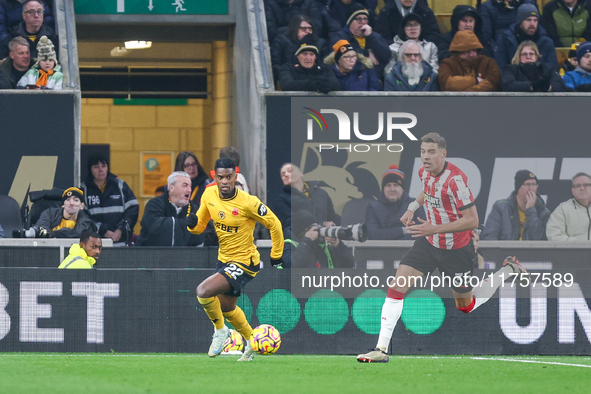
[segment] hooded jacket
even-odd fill
[[[348,73],[341,72],[334,60],[334,52],[326,57],[324,63],[330,66],[340,84],[343,91],[381,91],[384,89],[373,68],[373,64],[371,60],[359,54],[358,58],[352,70]]]
[[[412,12],[420,16],[422,22],[422,27],[424,39],[430,42],[434,42],[440,33],[440,30],[435,15],[428,5],[427,0],[415,0],[413,4],[408,11],[404,10],[399,0],[394,0],[385,5],[380,12],[376,20],[374,30],[386,39],[387,43],[391,44],[398,31],[403,18],[408,12]]]
[[[439,91],[438,75],[429,64],[424,61],[422,62],[423,70],[423,74],[417,86],[415,87],[410,86],[407,79],[402,72],[403,63],[397,63],[385,77],[384,88],[385,91]]]
[[[549,241],[591,241],[591,217],[590,206],[586,207],[579,203],[575,198],[571,198],[558,206],[550,216],[546,228],[546,234]]]
[[[412,240],[412,235],[404,233],[404,226],[400,220],[406,211],[410,203],[415,200],[409,196],[405,190],[400,199],[394,202],[389,201],[381,192],[376,201],[371,201],[366,209],[366,214],[365,223],[367,227],[369,240],[403,240],[401,239]],[[417,223],[419,217],[426,221],[424,209],[421,208],[416,211],[413,220]]]
[[[514,190],[508,198],[496,201],[493,206],[491,211],[488,216],[481,236],[481,240],[519,240],[519,218],[518,207],[516,199],[516,193]],[[536,201],[535,206],[525,210],[526,220],[523,229],[522,236],[522,240],[546,240],[546,226],[551,214],[541,197],[538,195]]]
[[[443,60],[440,65],[439,76],[439,84],[442,91],[498,91],[500,87],[501,72],[494,60],[484,55],[479,55],[470,59],[462,59],[457,54],[449,58]],[[482,46],[474,32],[466,31],[456,33],[450,47],[450,52],[463,52],[475,49],[482,50]],[[484,78],[482,82],[478,83],[477,77]]]
[[[96,259],[87,255],[86,251],[78,244],[73,244],[69,250],[69,254],[59,266],[58,269],[92,269],[96,263]]]
[[[535,42],[541,55],[539,62],[550,64],[558,72],[558,64],[556,52],[553,41],[548,36],[545,29],[540,24],[534,36],[526,36],[522,31],[517,24],[512,24],[510,28],[501,34],[495,44],[494,51],[494,59],[502,70],[506,65],[511,64],[511,61],[517,50],[519,44],[523,41],[527,39]]]
[[[546,30],[549,37],[553,40],[555,47],[569,47],[574,43],[578,42],[582,38],[586,41],[591,41],[591,2],[587,0],[579,0],[571,13],[562,0],[554,0],[545,4],[543,8],[543,13],[540,19],[540,23]]]
[[[566,88],[563,80],[557,72],[553,70],[552,66],[548,64],[535,63],[533,64],[522,64],[516,65],[512,64],[508,65],[503,69],[502,76],[502,90],[513,92],[533,92],[534,90],[532,83],[538,80],[544,80],[549,82],[549,86],[552,87],[551,92],[564,92]]]
[[[474,7],[467,5],[459,5],[454,8],[450,21],[451,23],[451,30],[448,32],[439,36],[436,41],[439,62],[453,55],[449,52],[449,47],[455,35],[458,31],[459,23],[464,17],[468,15],[475,18],[474,32],[483,47],[481,54],[487,56],[492,57],[493,53],[492,48],[489,42],[485,37],[482,31],[482,19]]]

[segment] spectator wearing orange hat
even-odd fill
[[[334,52],[329,55],[325,58],[324,63],[330,66],[336,77],[339,81],[343,91],[379,91],[383,90],[382,85],[374,70],[372,61],[368,58],[356,52],[351,44],[346,40],[340,40],[333,45]]]
[[[371,201],[366,210],[366,218],[365,222],[368,230],[368,239],[373,240],[393,240],[412,239],[411,235],[406,233],[406,229],[400,219],[407,210],[409,204],[414,201],[404,189],[404,183],[405,173],[398,169],[398,165],[391,165],[387,171],[385,171],[382,177],[382,192],[376,201]],[[418,209],[415,213],[413,220],[418,223],[417,217],[426,220],[424,209]]]

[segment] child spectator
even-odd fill
[[[63,75],[61,72],[61,68],[58,63],[54,45],[46,36],[42,36],[37,45],[38,57],[38,61],[33,65],[31,69],[24,74],[17,84],[17,88],[38,89],[48,89],[61,90],[63,85]]]

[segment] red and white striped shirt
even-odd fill
[[[474,205],[474,199],[471,191],[469,187],[466,175],[457,167],[451,163],[447,162],[440,174],[434,176],[422,166],[418,172],[422,182],[424,195],[424,207],[428,221],[434,225],[453,222],[457,220],[461,217],[460,211]],[[471,230],[453,233],[440,233],[427,237],[427,240],[435,247],[442,249],[459,249],[469,244],[471,237]]]

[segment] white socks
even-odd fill
[[[377,344],[377,348],[381,349],[382,351],[386,352],[392,336],[395,326],[401,315],[403,307],[403,299],[395,299],[387,297],[385,300],[382,310],[381,317],[381,325],[380,332]]]
[[[493,296],[497,289],[502,283],[501,274],[504,274],[504,279],[507,279],[509,274],[513,272],[513,268],[506,266],[500,269],[496,272],[492,274],[492,278],[488,278],[482,282],[481,286],[473,289],[473,295],[475,300],[475,304],[472,311],[489,300]]]

